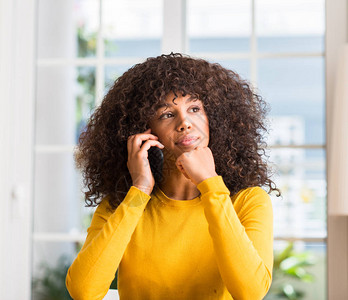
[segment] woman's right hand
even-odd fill
[[[161,150],[165,147],[158,141],[158,137],[150,133],[151,129],[145,130],[145,132],[133,135],[129,137],[127,143],[128,157],[127,166],[129,170],[130,174],[132,178],[132,184],[136,187],[149,195],[150,195],[153,189],[155,182],[150,166],[148,158],[148,150],[153,146],[159,147]]]

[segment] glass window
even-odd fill
[[[309,299],[322,300],[326,299],[326,284],[327,280],[326,273],[326,243],[300,242],[276,241],[274,244],[274,258],[273,281],[269,292],[265,298],[267,300],[294,299]]]
[[[146,57],[158,55],[161,50],[162,22],[162,0],[120,0],[116,1],[110,0],[104,0],[103,3],[102,21],[103,25],[103,37],[106,57],[127,57],[131,56],[142,57]]]
[[[296,1],[288,0],[277,1],[275,0],[259,0],[255,1],[256,9],[256,27],[258,51],[263,52],[284,52],[288,53],[297,52],[318,52],[320,53],[324,51],[324,46],[325,16],[324,11],[325,1],[321,0],[294,0]]]
[[[84,207],[83,181],[81,173],[76,169],[73,157],[73,151],[79,136],[85,127],[92,112],[116,78],[133,65],[150,56],[157,56],[161,53],[162,25],[162,0],[131,1],[67,0],[60,1],[38,0],[37,57],[35,148],[33,254],[33,299],[70,299],[65,288],[65,281],[66,270],[80,248],[95,209]]]
[[[226,0],[187,0],[186,18],[186,31],[184,35],[188,42],[188,53],[205,58],[237,72],[244,78],[256,84],[259,94],[270,104],[271,110],[269,116],[271,130],[268,139],[270,160],[274,165],[275,174],[274,179],[283,194],[282,198],[272,197],[274,212],[275,251],[277,255],[291,245],[290,257],[304,257],[310,261],[308,271],[315,274],[312,283],[284,276],[279,265],[275,265],[274,283],[267,299],[279,299],[273,292],[287,284],[291,284],[294,290],[304,291],[304,299],[325,299],[326,279],[326,173],[325,150],[325,81],[324,50],[325,13],[323,0],[287,1],[263,0],[258,1]],[[82,188],[82,175],[74,168],[73,147],[93,110],[116,79],[131,66],[150,56],[158,56],[161,52],[161,43],[163,32],[163,0],[61,0],[38,0],[36,118],[33,268],[34,300],[42,285],[39,280],[56,270],[60,272],[70,263],[78,251],[94,210],[84,207]],[[294,244],[288,243],[297,239],[303,240]]]
[[[253,82],[258,92],[270,106],[268,144],[270,148],[267,152],[275,173],[273,179],[282,192],[282,198],[272,196],[274,217],[275,254],[284,251],[294,239],[303,241],[294,243],[289,262],[294,261],[296,256],[316,260],[308,269],[309,274],[314,272],[315,276],[306,275],[301,279],[295,277],[300,274],[285,274],[275,260],[274,281],[267,299],[282,299],[282,295],[290,299],[315,299],[326,299],[326,293],[326,205],[325,111],[325,81],[324,48],[325,16],[324,1],[287,1],[264,0],[251,2],[227,1],[208,1],[188,0],[187,18],[189,51],[195,55],[203,54],[211,60],[237,72],[243,77]],[[307,262],[288,271],[303,272]]]
[[[52,0],[38,0],[38,30],[37,34],[38,38],[37,47],[38,59],[61,58],[92,57],[96,55],[96,47],[98,26],[99,14],[99,0],[62,0],[58,1]]]
[[[189,46],[188,48],[190,53],[220,53],[224,52],[228,53],[249,51],[250,47],[251,21],[250,23],[251,9],[251,1],[236,0],[232,1],[228,0],[189,0],[187,4],[188,15],[187,16],[187,33]]]
[[[126,65],[109,65],[105,67],[105,93],[108,91],[113,84],[115,80],[119,77],[132,66],[128,64]]]
[[[235,72],[239,74],[242,78],[250,81],[251,76],[250,71],[250,60],[248,59],[234,59],[236,60],[229,59],[231,60],[223,59],[217,59],[211,62],[216,62],[221,64],[222,66]]]
[[[326,238],[326,178],[325,151],[322,149],[309,149],[301,148],[297,149],[289,148],[282,148],[280,149],[271,149],[270,154],[270,159],[274,164],[274,170],[277,175],[273,178],[282,192],[282,198],[272,196],[274,213],[274,234],[276,238],[292,237],[305,238],[309,237]]]
[[[81,181],[82,181],[81,175],[75,168],[73,158],[70,151],[63,152],[57,151],[48,152],[46,151],[37,151],[35,158],[35,194],[34,213],[35,217],[34,222],[34,232],[43,233],[77,233],[82,232],[86,229],[84,225],[84,220],[88,218],[89,212],[84,207]]]
[[[288,58],[278,58],[260,59],[258,62],[258,87],[261,94],[270,105],[271,109],[270,116],[273,120],[272,131],[270,137],[271,143],[278,144],[323,144],[325,140],[325,80],[324,57],[290,57]],[[284,127],[288,127],[286,132]]]
[[[70,253],[74,253],[80,249],[80,243],[48,241],[43,240],[44,241],[37,241],[33,247],[33,256],[32,299],[38,300],[45,299],[59,299],[66,300],[71,299],[65,285],[65,279],[67,271],[74,258]]]
[[[36,111],[36,145],[74,145],[81,131],[85,125],[95,104],[95,67],[79,67],[60,65],[49,65],[38,67],[37,72]]]

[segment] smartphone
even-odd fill
[[[161,182],[163,179],[163,153],[161,149],[155,146],[152,146],[148,151],[148,158],[150,165],[150,167],[156,183]]]

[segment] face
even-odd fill
[[[168,152],[176,157],[180,156],[183,152],[187,152],[192,150],[198,146],[207,147],[209,142],[209,124],[208,119],[203,107],[203,103],[198,99],[193,98],[189,95],[182,97],[180,94],[176,96],[174,93],[170,93],[167,97],[164,105],[158,108],[155,117],[150,122],[151,133],[158,136],[160,142],[165,146],[164,153]]]

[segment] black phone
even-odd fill
[[[161,182],[163,179],[163,153],[161,149],[155,146],[152,146],[148,151],[148,158],[151,170],[154,177],[156,183]]]

